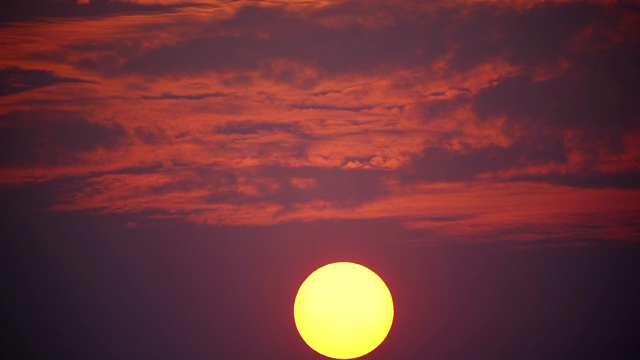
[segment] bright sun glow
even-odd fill
[[[379,276],[364,266],[348,262],[338,262],[321,267],[311,274],[301,285],[295,300],[294,309],[294,317],[297,328],[304,341],[313,349],[319,353],[335,359],[352,359],[365,355],[379,346],[386,337],[391,327],[394,314],[393,302],[389,289]]]

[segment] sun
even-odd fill
[[[389,332],[393,321],[394,309],[391,293],[385,283],[376,273],[361,265],[349,262],[337,262],[323,266],[312,273],[301,285],[295,299],[294,308],[294,317],[296,326],[302,338],[312,349],[325,356],[337,359],[352,359],[368,354],[381,344]]]

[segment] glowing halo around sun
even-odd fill
[[[389,290],[384,282],[376,273],[361,265],[349,262],[339,262],[326,265],[313,272],[301,285],[295,299],[294,308],[294,317],[296,326],[302,338],[312,349],[325,356],[337,359],[353,359],[370,353],[384,341],[392,325],[394,313],[393,301]]]

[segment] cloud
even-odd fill
[[[461,152],[448,150],[441,148],[426,148],[420,155],[415,158],[409,171],[410,177],[417,177],[422,180],[433,181],[472,181],[480,175],[518,167],[524,168],[531,165],[566,162],[565,150],[561,141],[551,139],[551,141],[536,139],[527,141],[522,141],[506,147],[488,146]]]
[[[566,174],[552,173],[541,175],[522,175],[513,177],[511,180],[515,181],[538,182],[544,182],[548,183],[581,188],[607,188],[630,189],[636,189],[640,188],[640,172],[618,172],[616,173],[597,173],[575,174]]]
[[[561,138],[568,153],[582,164],[576,166],[591,167],[610,160],[610,154],[620,154],[628,151],[624,137],[638,130],[640,107],[635,99],[640,90],[637,80],[640,78],[640,73],[634,63],[640,59],[637,54],[600,54],[593,56],[586,55],[578,60],[563,74],[553,78],[537,81],[531,77],[525,75],[508,78],[496,85],[482,90],[473,99],[473,109],[481,119],[502,117],[506,119],[505,130],[515,133],[525,133],[530,136]]]
[[[121,66],[86,58],[77,63],[83,68],[112,74],[138,74],[150,77],[173,76],[195,76],[204,72],[251,71],[261,71],[264,76],[285,81],[296,74],[289,73],[291,69],[277,70],[272,67],[273,61],[282,60],[303,63],[330,74],[367,71],[377,68],[417,65],[428,62],[442,54],[444,48],[431,41],[426,41],[417,35],[435,27],[424,20],[418,23],[395,23],[383,29],[373,29],[358,25],[345,28],[335,28],[314,22],[314,12],[309,19],[302,18],[282,7],[246,6],[237,11],[231,18],[203,24],[201,35],[181,40],[176,43],[154,47],[137,54],[116,54],[121,59]],[[422,49],[416,54],[417,45]]]
[[[0,151],[3,155],[1,165],[20,167],[38,165],[54,166],[71,163],[86,159],[86,155],[99,149],[108,149],[116,146],[126,140],[127,135],[123,127],[116,123],[109,126],[104,126],[90,123],[85,119],[74,118],[72,114],[58,113],[58,114],[35,112],[0,114],[0,126],[3,130],[0,134]]]
[[[559,3],[549,2],[534,4],[525,9],[519,8],[501,7],[495,3],[485,2],[472,5],[465,11],[455,15],[456,22],[448,27],[447,35],[458,48],[449,65],[459,71],[464,71],[472,68],[478,64],[498,57],[503,58],[513,64],[538,67],[553,65],[570,51],[576,37],[591,26],[602,14],[605,9],[602,5],[585,2],[575,2]]]
[[[540,3],[524,9],[507,7],[488,2],[464,6],[433,6],[420,8],[409,2],[400,2],[388,5],[363,6],[361,2],[340,2],[328,7],[306,10],[281,6],[248,5],[233,10],[232,15],[209,21],[198,21],[199,29],[188,36],[172,43],[149,47],[133,52],[116,51],[112,56],[118,61],[88,57],[76,62],[82,68],[113,75],[136,74],[148,77],[181,76],[194,77],[206,72],[259,71],[262,76],[290,83],[297,75],[295,66],[283,69],[273,69],[273,63],[280,62],[301,64],[317,69],[320,74],[370,73],[387,74],[393,69],[432,68],[443,60],[446,67],[456,71],[468,71],[482,64],[501,58],[517,66],[547,67],[555,65],[570,53],[581,36],[595,29],[607,31],[607,21],[619,21],[622,11],[605,12],[606,6],[589,3]],[[366,18],[381,18],[373,24],[361,21]],[[162,28],[151,28],[154,33],[162,32]]]
[[[207,93],[193,94],[184,94],[180,95],[167,92],[157,96],[153,96],[147,95],[141,97],[142,99],[147,100],[200,100],[211,97],[223,97],[230,96],[231,94],[220,92]]]
[[[536,126],[558,129],[584,128],[586,130],[594,130],[618,133],[623,132],[637,125],[637,113],[640,108],[635,99],[640,87],[635,81],[640,75],[634,60],[640,60],[639,54],[626,55],[604,55],[580,60],[564,74],[550,79],[537,81],[531,77],[524,75],[505,79],[495,86],[484,89],[474,97],[474,109],[481,118],[500,116],[506,116],[509,121],[530,128]]]
[[[155,4],[139,4],[132,2],[101,0],[82,1],[72,0],[4,0],[0,9],[0,24],[15,22],[39,20],[54,18],[97,17],[103,17],[121,14],[130,14],[152,12],[164,12],[176,10],[176,4],[169,5]]]
[[[59,20],[28,22],[41,15],[38,9],[26,14],[21,25],[1,27],[7,46],[0,56],[2,82],[2,145],[1,184],[16,185],[57,180],[55,209],[150,214],[218,225],[265,225],[288,222],[365,219],[384,219],[404,226],[411,233],[460,239],[540,239],[568,228],[566,236],[585,236],[585,220],[602,215],[602,227],[592,231],[607,239],[631,238],[635,228],[626,219],[637,210],[628,200],[637,198],[639,112],[636,96],[639,92],[639,6],[631,4],[584,2],[458,1],[454,2],[373,1],[307,2],[210,2],[196,6],[180,1],[91,2],[85,5],[68,0],[50,14]]]
[[[258,134],[262,132],[282,132],[292,134],[298,136],[310,138],[310,135],[306,135],[298,123],[272,123],[261,121],[231,121],[218,128],[217,132],[223,134],[236,134],[245,135]]]
[[[52,74],[52,72],[43,70],[29,70],[17,68],[6,68],[1,70],[0,71],[0,96],[4,96],[17,93],[61,83],[82,83],[86,81],[80,79],[59,77]]]

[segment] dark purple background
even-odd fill
[[[0,317],[0,357],[8,359],[321,359],[299,337],[293,319],[293,303],[298,286],[314,269],[334,261],[355,261],[372,269],[385,280],[393,295],[396,313],[389,337],[366,359],[640,359],[640,101],[640,6],[632,2],[442,1],[337,1],[329,4],[284,2],[168,1],[163,6],[147,1],[24,1],[4,1],[0,10]]]
[[[126,217],[86,213],[58,214],[5,206],[19,201],[26,205],[34,197],[3,194],[2,284],[3,357],[8,358],[210,358],[321,359],[303,343],[295,328],[292,311],[295,292],[307,274],[326,263],[345,260],[366,264],[384,278],[393,294],[396,313],[391,332],[383,344],[366,358],[435,359],[465,358],[486,359],[605,359],[632,359],[638,356],[640,283],[638,278],[640,251],[637,246],[604,244],[587,248],[536,248],[532,250],[514,250],[503,244],[478,244],[425,246],[400,243],[403,233],[395,224],[363,221],[280,225],[264,227],[235,228],[198,226],[180,221],[167,221],[149,228],[123,228]]]

